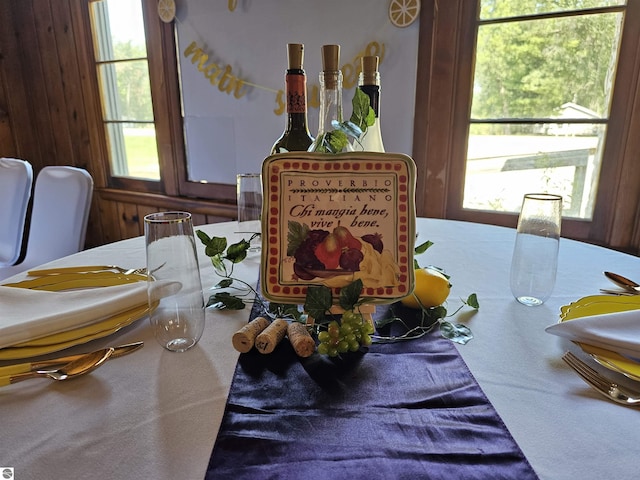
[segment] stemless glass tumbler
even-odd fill
[[[238,225],[239,233],[244,234],[260,234],[262,226],[261,223],[262,199],[262,185],[261,174],[257,173],[245,173],[237,175],[237,195],[238,217]],[[260,247],[252,244],[251,250],[256,251],[260,250]]]
[[[192,223],[191,214],[186,212],[162,212],[144,216],[148,280],[148,295],[150,307],[157,306],[150,315],[150,320],[157,341],[165,348],[171,351],[183,352],[195,345],[199,340],[203,332],[205,315],[204,302]]]
[[[555,285],[561,226],[562,197],[554,194],[525,194],[518,222],[516,237],[511,266],[510,281],[511,290],[515,298],[521,303],[528,306],[535,306],[540,305],[549,298]]]

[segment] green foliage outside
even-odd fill
[[[153,122],[153,115],[148,68],[145,45],[133,45],[131,41],[115,43],[114,48],[115,58],[124,59],[143,59],[118,62],[116,65],[119,106],[118,119],[123,120],[146,121]]]
[[[590,109],[605,118],[608,114],[609,96],[617,54],[617,37],[622,14],[618,12],[603,13],[566,17],[518,20],[484,24],[479,27],[472,111],[472,118],[479,119],[506,118],[550,118],[559,116],[561,104],[572,102]],[[593,0],[541,0],[534,2],[487,0],[482,2],[482,18],[496,18],[507,19],[518,15],[571,10],[621,3]]]

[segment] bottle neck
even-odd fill
[[[380,117],[379,116],[380,88],[380,79],[379,74],[377,71],[373,80],[366,81],[362,72],[359,77],[358,87],[365,93],[369,96],[371,108],[374,110],[376,118]]]
[[[321,72],[319,77],[320,87],[320,100],[319,111],[318,136],[335,128],[331,125],[335,120],[340,124],[343,120],[342,97],[342,71],[333,71],[331,72]]]
[[[306,77],[303,69],[289,69],[285,76],[287,111],[287,130],[307,130]]]
[[[370,101],[370,105],[374,112],[377,119],[379,116],[380,88],[380,87],[376,85],[362,85],[358,87],[358,88],[368,95]]]

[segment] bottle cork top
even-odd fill
[[[361,65],[363,84],[367,85],[370,84],[375,84],[378,77],[379,56],[362,56],[361,59]]]
[[[332,71],[334,72],[339,70],[339,65],[340,45],[323,45],[322,48],[322,59],[323,71]]]
[[[288,69],[303,69],[304,49],[304,45],[296,43],[287,43],[288,59]]]

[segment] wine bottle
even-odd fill
[[[313,140],[308,129],[307,121],[306,86],[306,75],[303,67],[304,45],[295,43],[287,44],[288,58],[288,68],[285,75],[285,83],[287,118],[286,126],[282,135],[274,144],[271,150],[271,154],[281,153],[293,151],[307,151]]]
[[[349,141],[347,135],[340,127],[343,122],[342,91],[342,73],[339,68],[340,45],[323,45],[322,50],[322,61],[323,69],[319,75],[320,89],[320,98],[318,132],[314,141],[309,148],[309,152],[332,153],[339,153],[345,151],[353,151],[353,147]]]
[[[360,150],[374,152],[385,152],[380,126],[379,110],[380,102],[380,75],[378,70],[379,60],[378,56],[363,56],[361,59],[361,72],[359,75],[358,88],[368,95],[370,100],[370,105],[375,114],[375,120],[373,125],[369,126],[359,139],[359,144],[355,143],[355,149]]]

